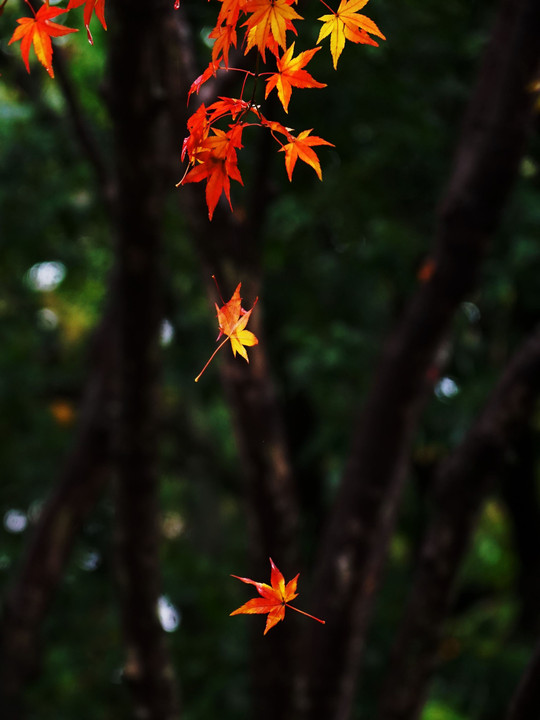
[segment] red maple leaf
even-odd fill
[[[93,45],[93,40],[89,26],[93,11],[106,31],[107,29],[104,13],[105,0],[70,0],[67,10],[78,7],[85,3],[84,15],[83,15],[85,27],[86,27],[89,42]]]
[[[232,126],[228,132],[215,128],[211,128],[213,134],[205,138],[197,149],[196,159],[197,163],[184,177],[180,184],[184,184],[192,182],[198,182],[206,179],[206,199],[209,212],[209,217],[211,221],[216,206],[222,193],[224,193],[232,210],[232,205],[230,195],[230,177],[243,185],[242,178],[237,163],[236,148],[241,148],[241,134],[244,126],[240,123]]]
[[[271,585],[254,581],[250,579],[231,575],[245,583],[254,585],[261,597],[252,599],[234,611],[229,615],[246,614],[268,614],[264,635],[280,621],[284,619],[286,606],[325,625],[325,621],[315,617],[289,604],[293,600],[297,597],[296,589],[299,573],[286,584],[283,576],[270,557],[271,571]]]
[[[250,103],[242,99],[220,96],[218,100],[211,104],[208,108],[208,122],[211,124],[221,117],[229,114],[234,122],[240,114],[251,110],[257,114],[257,109]]]
[[[60,37],[78,30],[52,22],[51,19],[65,13],[66,9],[56,7],[50,8],[48,1],[31,17],[24,17],[17,19],[18,26],[10,39],[9,44],[21,40],[21,54],[28,72],[30,72],[29,61],[29,53],[31,45],[33,44],[37,58],[46,69],[50,76],[54,77],[52,65],[52,48],[51,37]]]
[[[230,300],[221,307],[216,304],[219,333],[216,342],[220,340],[224,334],[225,338],[213,353],[195,380],[197,382],[216,354],[227,341],[230,340],[234,357],[238,352],[249,364],[249,359],[245,347],[257,345],[259,340],[252,332],[245,329],[251,314],[257,302],[258,298],[256,298],[252,308],[248,311],[242,308],[240,292],[241,288],[241,283],[239,283]]]

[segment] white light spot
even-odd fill
[[[27,281],[31,288],[36,291],[52,291],[64,280],[66,273],[66,269],[63,263],[56,261],[48,261],[33,265],[27,273]]]
[[[160,341],[162,346],[168,346],[172,341],[174,337],[174,328],[172,324],[168,319],[164,319],[161,324],[160,333]]]
[[[3,522],[6,530],[13,533],[21,533],[26,529],[28,522],[26,514],[22,511],[17,509],[11,509],[5,513]]]
[[[449,377],[443,377],[436,385],[434,390],[435,394],[438,399],[448,399],[452,398],[458,394],[460,390],[458,386],[454,380]]]
[[[178,627],[180,623],[180,613],[177,609],[166,596],[161,596],[158,601],[158,614],[160,622],[164,631],[169,632],[174,632]]]
[[[43,308],[37,311],[37,322],[39,327],[44,330],[53,330],[58,327],[59,320],[57,315],[54,311],[49,308]]]

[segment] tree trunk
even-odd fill
[[[178,718],[178,703],[172,667],[157,611],[161,587],[159,564],[160,527],[157,428],[158,415],[159,331],[162,316],[160,291],[161,229],[166,173],[162,146],[164,99],[163,35],[168,17],[174,11],[171,1],[116,0],[110,4],[115,17],[111,23],[110,84],[108,91],[115,136],[118,192],[116,224],[120,307],[118,326],[118,388],[116,508],[116,540],[118,587],[127,654],[124,676],[134,698],[134,716],[151,720],[172,720]]]

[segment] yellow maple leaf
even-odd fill
[[[334,69],[337,69],[337,62],[343,50],[346,39],[356,43],[369,44],[377,46],[378,44],[369,34],[375,35],[384,40],[386,39],[376,24],[367,16],[357,13],[367,4],[368,0],[341,0],[338,10],[334,13],[323,15],[319,19],[323,24],[317,40],[317,44],[330,34],[330,45]]]
[[[297,0],[248,0],[243,11],[251,15],[244,24],[247,28],[246,54],[255,45],[265,61],[265,49],[274,41],[285,50],[286,46],[286,30],[295,30],[291,20],[298,19],[304,19],[290,6]]]

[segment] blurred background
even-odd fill
[[[160,244],[144,245],[159,267],[150,348],[153,491],[158,499],[158,617],[179,685],[183,719],[240,720],[257,712],[257,672],[264,676],[271,660],[257,658],[265,619],[228,614],[253,595],[229,573],[269,582],[268,554],[289,578],[301,570],[298,606],[311,613],[317,609],[311,590],[321,539],[343,478],[358,413],[373,387],[384,343],[419,287],[429,283],[438,209],[448,181],[464,115],[498,11],[489,1],[374,0],[364,9],[388,38],[377,47],[347,45],[334,72],[326,40],[309,69],[325,90],[294,90],[288,116],[272,101],[267,113],[298,130],[310,129],[336,146],[318,149],[324,182],[300,162],[290,184],[276,146],[266,147],[261,128],[246,130],[238,161],[246,186],[232,185],[233,215],[224,204],[210,226],[204,207],[204,185],[175,188],[184,171],[180,161],[186,106],[146,111],[166,116],[168,141],[157,148],[149,173],[159,174],[160,187],[147,190],[160,198]],[[128,52],[125,2],[107,0],[108,34],[92,19],[94,46],[88,44],[80,10],[72,10],[66,22],[82,32],[55,41],[54,80],[35,62],[27,76],[17,45],[7,45],[22,6],[11,0],[1,17],[0,72],[0,589],[5,600],[4,625],[12,617],[15,594],[29,568],[29,548],[44,508],[69,474],[69,461],[90,411],[100,434],[76,472],[75,482],[101,474],[59,555],[56,579],[37,580],[46,596],[31,645],[34,656],[19,683],[28,719],[59,720],[135,717],[126,676],[125,607],[119,598],[118,505],[122,440],[108,442],[130,374],[115,371],[116,338],[127,315],[137,335],[137,306],[110,313],[106,333],[102,327],[114,283],[123,295],[121,205],[122,122],[118,108],[119,53]],[[540,318],[540,180],[537,132],[517,161],[512,193],[492,233],[475,282],[459,298],[430,362],[429,386],[407,445],[406,474],[363,652],[362,673],[349,717],[374,719],[391,651],[434,507],[433,490],[439,467],[459,448],[514,353]],[[539,411],[533,406],[504,450],[496,479],[482,493],[434,654],[436,672],[421,703],[421,720],[494,720],[502,717],[528,661],[540,626]],[[298,515],[293,527],[298,553],[282,557],[287,538],[269,548],[253,479],[261,471],[245,430],[238,385],[255,392],[264,384],[266,408],[280,407],[278,438],[283,438]],[[193,380],[213,350],[216,330],[210,274],[217,273],[225,300],[240,281],[246,308],[260,297],[253,321],[262,345],[249,350],[250,366],[224,348],[196,385]],[[168,73],[179,98],[207,65],[218,4],[185,0],[174,19],[179,61]],[[298,50],[313,46],[318,32],[319,3],[300,3]],[[289,614],[275,633],[286,643],[312,621]],[[89,381],[99,368],[102,406],[88,408]],[[144,258],[140,299],[155,265]],[[138,88],[140,62],[128,56]],[[146,193],[145,167],[135,182]],[[388,403],[387,417],[399,411]]]

